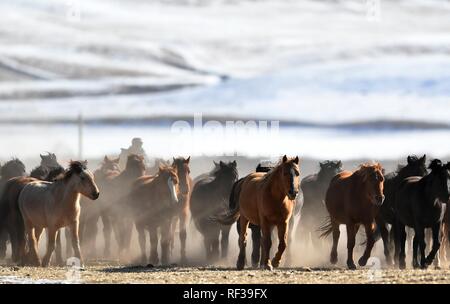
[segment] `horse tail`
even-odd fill
[[[240,215],[239,196],[240,195],[243,178],[241,178],[233,184],[230,195],[229,202],[229,208],[228,212],[222,215],[219,215],[211,217],[211,221],[212,220],[219,223],[223,225],[231,225],[237,221]]]
[[[320,232],[320,238],[324,238],[331,234],[333,229],[332,225],[331,218],[329,215],[325,220],[323,224],[319,227],[318,231]]]

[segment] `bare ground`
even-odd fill
[[[323,284],[338,283],[370,283],[392,284],[399,283],[450,283],[450,268],[440,269],[417,270],[409,269],[405,270],[387,269],[373,271],[369,269],[362,269],[351,271],[341,268],[326,267],[322,268],[281,268],[271,272],[257,269],[251,269],[239,271],[229,267],[179,267],[175,266],[165,267],[121,266],[114,263],[98,263],[87,266],[79,272],[80,283],[158,283],[162,284],[193,283],[197,284],[208,283],[222,283],[241,284],[264,283],[308,284],[315,283]],[[0,269],[0,283],[74,283],[70,279],[75,277],[68,275],[71,271],[66,267],[51,267],[47,268],[4,266]]]

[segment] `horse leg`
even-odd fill
[[[204,240],[203,238],[205,250],[205,257],[207,262],[210,263],[211,261],[211,246],[212,242],[211,241],[211,237],[210,237],[208,232],[204,235]]]
[[[252,235],[252,244],[253,248],[251,257],[252,263],[252,267],[257,268],[260,262],[261,252],[261,230],[259,226],[252,225],[251,227]]]
[[[287,246],[288,231],[289,229],[288,224],[289,223],[285,222],[284,223],[277,225],[278,241],[279,239],[278,250],[272,260],[272,263],[273,267],[278,268],[282,257],[285,250],[286,250]]]
[[[104,246],[104,251],[103,253],[105,258],[110,258],[111,256],[111,243],[112,225],[109,216],[109,215],[104,212],[101,216],[103,225]]]
[[[350,270],[352,270],[356,269],[356,266],[353,260],[353,251],[355,244],[356,234],[358,230],[358,226],[354,224],[348,224],[346,225],[347,231],[347,248],[348,252],[347,259],[347,265]]]
[[[0,229],[0,259],[4,259],[6,255],[7,246],[8,234],[7,230],[5,229]]]
[[[381,236],[383,243],[384,253],[386,261],[386,264],[390,266],[391,265],[393,264],[390,252],[389,236],[389,232],[387,228],[387,223],[381,219],[377,218],[377,227],[379,227]]]
[[[287,239],[287,244],[292,244],[292,238],[294,222],[294,215],[292,215],[288,223],[289,227],[288,226]],[[292,251],[291,247],[293,246],[288,246],[287,249],[286,256],[286,260],[285,264],[288,265],[290,265],[292,261]]]
[[[417,235],[415,235],[413,239],[413,252],[412,265],[414,269],[416,269],[420,268],[420,264],[418,260],[418,251],[419,243]]]
[[[72,246],[74,253],[75,257],[79,259],[80,263],[80,266],[83,267],[84,263],[83,264],[83,259],[81,254],[79,236],[79,224],[78,220],[75,220],[70,226],[70,235]]]
[[[187,213],[183,211],[182,212],[179,219],[179,229],[180,249],[180,260],[181,264],[186,264],[187,261],[186,256],[186,248],[187,230],[186,225],[187,227]]]
[[[141,262],[144,266],[147,262],[146,249],[146,241],[145,228],[143,225],[139,224],[136,223],[135,225],[138,235],[138,240],[141,251]]]
[[[171,228],[171,219],[169,220],[165,220],[162,225],[160,230],[161,232],[161,263],[164,265],[168,265],[170,260],[170,248]]]
[[[249,221],[245,217],[241,215],[239,219],[240,224],[239,239],[239,254],[236,266],[238,270],[240,270],[244,269],[246,262],[246,250],[247,234],[247,230],[249,225]]]
[[[426,266],[430,265],[433,261],[435,258],[437,253],[438,253],[440,246],[440,236],[441,222],[437,222],[439,223],[435,223],[432,227],[432,236],[433,240],[432,245],[432,249],[428,256],[426,257],[425,262]]]
[[[149,260],[151,264],[156,265],[159,263],[158,250],[158,234],[157,227],[153,226],[149,227],[150,244],[151,249],[150,256],[150,260]]]
[[[367,237],[366,248],[363,255],[359,260],[358,263],[361,267],[366,265],[369,258],[370,258],[371,252],[375,243],[375,239],[374,234],[375,223],[365,224],[365,232]]]
[[[28,240],[29,256],[31,265],[35,266],[39,266],[41,265],[38,253],[37,242],[37,240],[35,234],[35,229],[32,227],[27,227],[26,229],[28,236]]]
[[[214,229],[210,236],[211,236],[210,242],[211,246],[211,260],[213,263],[217,262],[217,261],[219,257],[219,246],[220,232],[221,232],[220,228],[216,228],[218,229]]]
[[[332,236],[333,240],[331,252],[330,256],[330,260],[331,264],[336,264],[338,260],[338,255],[337,251],[338,243],[340,235],[339,224],[332,220],[331,219],[332,232]]]
[[[272,270],[274,268],[273,267],[270,260],[270,251],[272,244],[272,230],[270,224],[265,221],[261,221],[262,243],[262,257],[260,263],[260,265],[265,268],[264,269],[268,270]]]
[[[222,226],[221,229],[221,257],[222,259],[226,259],[228,255],[229,247],[229,235],[231,227],[232,226]]]
[[[47,250],[45,255],[42,261],[42,267],[48,267],[50,259],[54,249],[55,249],[56,235],[58,231],[58,229],[54,227],[50,227],[46,230],[48,230],[48,235]]]

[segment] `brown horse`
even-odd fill
[[[360,224],[364,225],[367,238],[366,248],[364,253],[358,262],[360,266],[365,266],[370,255],[375,242],[374,233],[375,225],[375,218],[384,200],[383,190],[384,180],[381,164],[362,164],[359,169],[354,172],[344,171],[336,175],[331,181],[326,194],[325,203],[330,216],[329,223],[321,227],[323,237],[333,233],[333,243],[331,251],[330,260],[332,264],[337,263],[337,247],[340,234],[339,227],[340,224],[345,224],[347,229],[347,246],[348,250],[347,265],[349,269],[356,269],[353,259],[353,249],[355,245],[355,239]]]
[[[239,187],[238,191],[233,191],[230,200],[238,200],[233,203],[236,208],[225,216],[216,219],[223,224],[234,222],[240,217],[240,223],[239,244],[240,250],[237,262],[237,269],[243,269],[246,262],[246,246],[247,230],[250,223],[261,227],[262,237],[262,255],[261,264],[265,269],[272,270],[272,267],[278,267],[283,254],[287,246],[288,232],[288,224],[293,212],[295,204],[295,199],[299,190],[299,177],[300,173],[298,156],[289,160],[285,154],[280,163],[267,173],[259,172],[251,173],[234,186]],[[276,226],[279,240],[278,250],[271,262],[270,260],[270,249],[272,244],[271,237],[271,232],[274,226]]]
[[[97,227],[99,219],[101,218],[103,224],[104,248],[103,257],[110,257],[110,250],[112,226],[111,219],[108,213],[108,203],[105,199],[107,196],[102,195],[94,205],[90,200],[83,198],[81,200],[80,229],[80,237],[83,250],[88,256],[93,257],[96,255],[96,247]],[[119,158],[115,159],[111,159],[105,156],[101,165],[94,173],[95,180],[99,188],[100,192],[105,193],[111,180],[118,176],[120,174],[119,163]]]
[[[42,262],[42,266],[48,266],[51,256],[55,247],[56,237],[59,229],[63,227],[69,226],[71,231],[72,244],[75,255],[83,265],[80,249],[79,242],[78,230],[80,210],[79,200],[81,194],[93,200],[99,198],[99,191],[95,183],[92,173],[86,169],[87,162],[72,161],[69,167],[61,178],[54,181],[55,182],[34,181],[25,185],[20,193],[17,203],[19,207],[26,233],[28,237],[28,248],[30,252],[30,256],[34,265],[40,265],[37,249],[38,242],[43,229],[48,228],[48,236],[47,251]],[[23,242],[25,235],[22,233],[19,237]],[[19,248],[21,254],[23,255],[25,248]]]
[[[186,229],[189,212],[189,200],[193,182],[190,176],[190,169],[189,167],[190,157],[186,158],[180,157],[173,160],[172,167],[176,169],[179,182],[179,192],[180,192],[178,197],[179,201],[177,214],[172,222],[171,229],[171,250],[173,249],[174,243],[174,239],[175,231],[177,223],[179,223],[180,254],[180,260],[182,264],[186,263],[186,242],[187,234]]]
[[[116,239],[119,249],[119,258],[129,249],[132,231],[132,222],[126,217],[124,217],[124,209],[126,205],[123,201],[131,190],[136,179],[144,175],[146,170],[143,156],[132,154],[128,156],[125,169],[117,175],[117,173],[111,174],[110,178],[106,179],[103,185],[102,195],[102,199],[105,212],[105,217],[108,217]],[[105,244],[105,254],[109,257],[109,239]],[[105,232],[107,236],[111,235],[111,229],[109,232]]]
[[[170,252],[171,224],[172,220],[179,210],[179,182],[176,168],[169,166],[160,166],[159,171],[156,176],[145,176],[138,178],[135,182],[127,200],[128,213],[132,217],[138,234],[138,238],[141,251],[141,263],[147,264],[147,256],[145,251],[146,245],[146,238],[145,231],[149,230],[151,248],[150,263],[155,264],[159,264],[158,251],[158,228],[160,228],[161,242],[161,264],[168,264]]]

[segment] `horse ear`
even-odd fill
[[[325,165],[325,163],[323,162],[319,162],[320,169],[321,167],[322,169]]]
[[[421,162],[425,163],[426,161],[426,154],[424,154],[420,159]]]
[[[407,163],[410,164],[412,163],[412,158],[413,157],[409,156],[407,158]]]
[[[294,163],[299,164],[299,158],[297,155],[295,159],[294,158]]]
[[[110,161],[109,160],[108,158],[107,155],[105,155],[104,160],[104,162]]]
[[[284,155],[282,160],[283,164],[285,161],[286,163],[288,159],[286,155]]]
[[[237,166],[237,163],[235,159],[232,163],[231,163],[234,168],[238,167]]]
[[[220,167],[224,167],[225,165],[223,161],[220,161],[219,163]]]
[[[337,163],[338,168],[339,167],[342,167],[342,162],[340,159]]]
[[[448,169],[446,170],[450,170],[450,162],[446,162],[448,163],[444,166]]]
[[[187,163],[187,165],[190,161],[190,155],[186,160],[185,158],[185,163]]]
[[[41,154],[40,153],[40,158],[43,160],[45,157]]]

